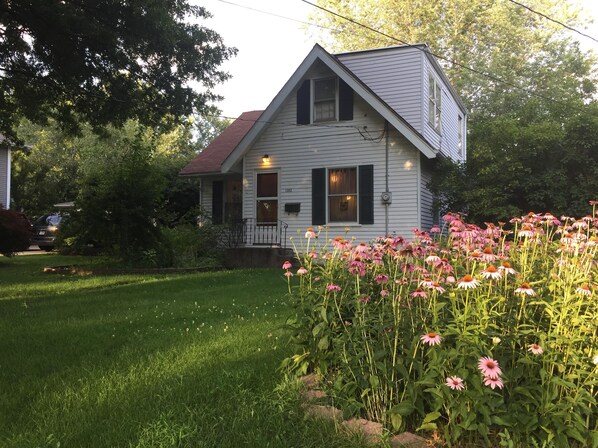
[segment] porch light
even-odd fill
[[[262,161],[264,164],[268,164],[270,161],[270,159],[268,154],[264,154],[262,157]]]

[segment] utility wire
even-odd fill
[[[507,0],[510,2],[529,11],[542,17],[567,29],[592,40],[598,43],[598,39],[594,37],[576,29],[549,16],[541,12],[535,10],[530,7],[519,2],[515,0]]]
[[[230,1],[224,0],[216,0],[222,3],[227,4],[238,7],[268,15],[303,24],[310,26],[317,27],[335,32],[340,32],[341,30],[333,28],[310,22],[304,21],[270,12],[248,6],[235,3]]]
[[[464,69],[482,76],[501,84],[512,87],[533,96],[562,105],[568,105],[567,103],[555,99],[535,92],[487,73],[450,59],[449,58],[431,51],[427,48],[421,48],[421,46],[411,44],[398,38],[385,33],[355,20],[333,11],[307,0],[300,0],[329,14],[333,15],[360,27],[383,36],[389,39],[433,56],[438,59],[443,60],[450,64]]]

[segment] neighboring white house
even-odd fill
[[[327,226],[329,238],[344,234],[346,227],[360,241],[367,241],[379,236],[394,234],[408,236],[413,228],[429,229],[436,222],[432,207],[433,198],[426,186],[431,177],[431,164],[439,155],[459,161],[466,158],[466,109],[425,44],[416,44],[332,55],[316,44],[265,111],[245,112],[180,172],[185,176],[202,176],[201,202],[216,224],[242,218],[246,226],[243,242],[247,244],[286,244],[279,240],[294,236],[310,227]],[[287,226],[286,234],[280,231]]]
[[[8,209],[10,205],[11,170],[11,152],[6,139],[1,133],[0,135],[0,208]]]

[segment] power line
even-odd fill
[[[525,9],[546,19],[563,27],[580,35],[590,39],[598,43],[598,39],[591,36],[570,26],[555,19],[541,12],[535,10],[530,7],[519,2],[515,0],[508,0],[508,1]]]
[[[248,6],[235,3],[230,1],[224,0],[216,0],[222,3],[227,4],[238,7],[268,15],[303,24],[329,30],[335,32],[340,32],[340,30],[334,28],[328,27],[314,23],[300,20],[286,16],[281,15],[267,11],[266,11]]]
[[[351,23],[406,46],[431,55],[438,59],[445,61],[451,65],[459,67],[487,78],[498,83],[515,88],[528,94],[557,104],[568,105],[567,103],[555,99],[535,92],[528,89],[507,81],[485,72],[476,69],[448,58],[442,55],[433,52],[428,48],[421,48],[420,46],[412,44],[378,30],[348,17],[323,7],[308,0],[300,0],[329,14],[333,15]]]

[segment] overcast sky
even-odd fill
[[[222,36],[226,45],[238,48],[238,55],[223,65],[223,69],[232,75],[232,79],[219,86],[215,91],[226,98],[218,105],[224,116],[236,117],[245,111],[265,109],[308,53],[316,42],[310,39],[304,25],[278,16],[282,16],[302,21],[309,21],[307,17],[312,7],[299,0],[191,0],[206,8],[214,16],[205,23]],[[581,0],[580,2],[593,16],[598,23],[598,0]],[[576,35],[585,48],[593,48],[598,54],[598,43]],[[594,23],[591,29],[586,30],[587,34],[598,37],[598,24]],[[264,11],[271,14],[256,11]]]

